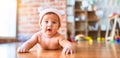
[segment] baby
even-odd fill
[[[29,52],[29,51],[34,45],[38,43],[42,49],[48,49],[46,50],[51,49],[60,49],[62,47],[63,48],[62,53],[63,54],[73,54],[71,53],[75,52],[75,48],[73,44],[71,42],[67,41],[65,37],[58,32],[59,27],[60,29],[61,21],[60,23],[61,18],[60,14],[58,10],[53,8],[47,8],[49,9],[45,9],[40,12],[40,15],[39,24],[41,28],[41,30],[33,35],[31,38],[32,39],[30,39],[24,43],[23,44],[22,46],[18,48],[18,52],[22,53]]]

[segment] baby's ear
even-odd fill
[[[39,24],[40,30],[42,26],[39,22]]]
[[[40,32],[42,29],[42,25],[40,23]]]

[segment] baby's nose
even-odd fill
[[[53,24],[50,22],[49,21],[48,26],[51,26]]]

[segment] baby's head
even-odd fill
[[[39,20],[39,24],[41,27],[41,24],[45,15],[52,14],[56,15],[59,19],[58,20],[59,23],[58,28],[60,28],[61,24],[61,17],[60,13],[57,9],[53,8],[39,8],[39,14],[40,12],[39,18],[40,16]]]
[[[61,18],[60,14],[58,10],[53,8],[48,8],[46,9],[42,9],[40,12],[39,24],[42,32],[49,37],[50,37],[56,34],[56,33],[60,27],[61,23],[60,24],[61,20],[60,22]]]

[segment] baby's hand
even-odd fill
[[[22,53],[26,53],[30,51],[26,50],[26,48],[20,47],[17,49],[17,52]]]
[[[75,52],[75,47],[69,46],[65,47],[64,47],[62,51],[62,54],[71,54]]]

